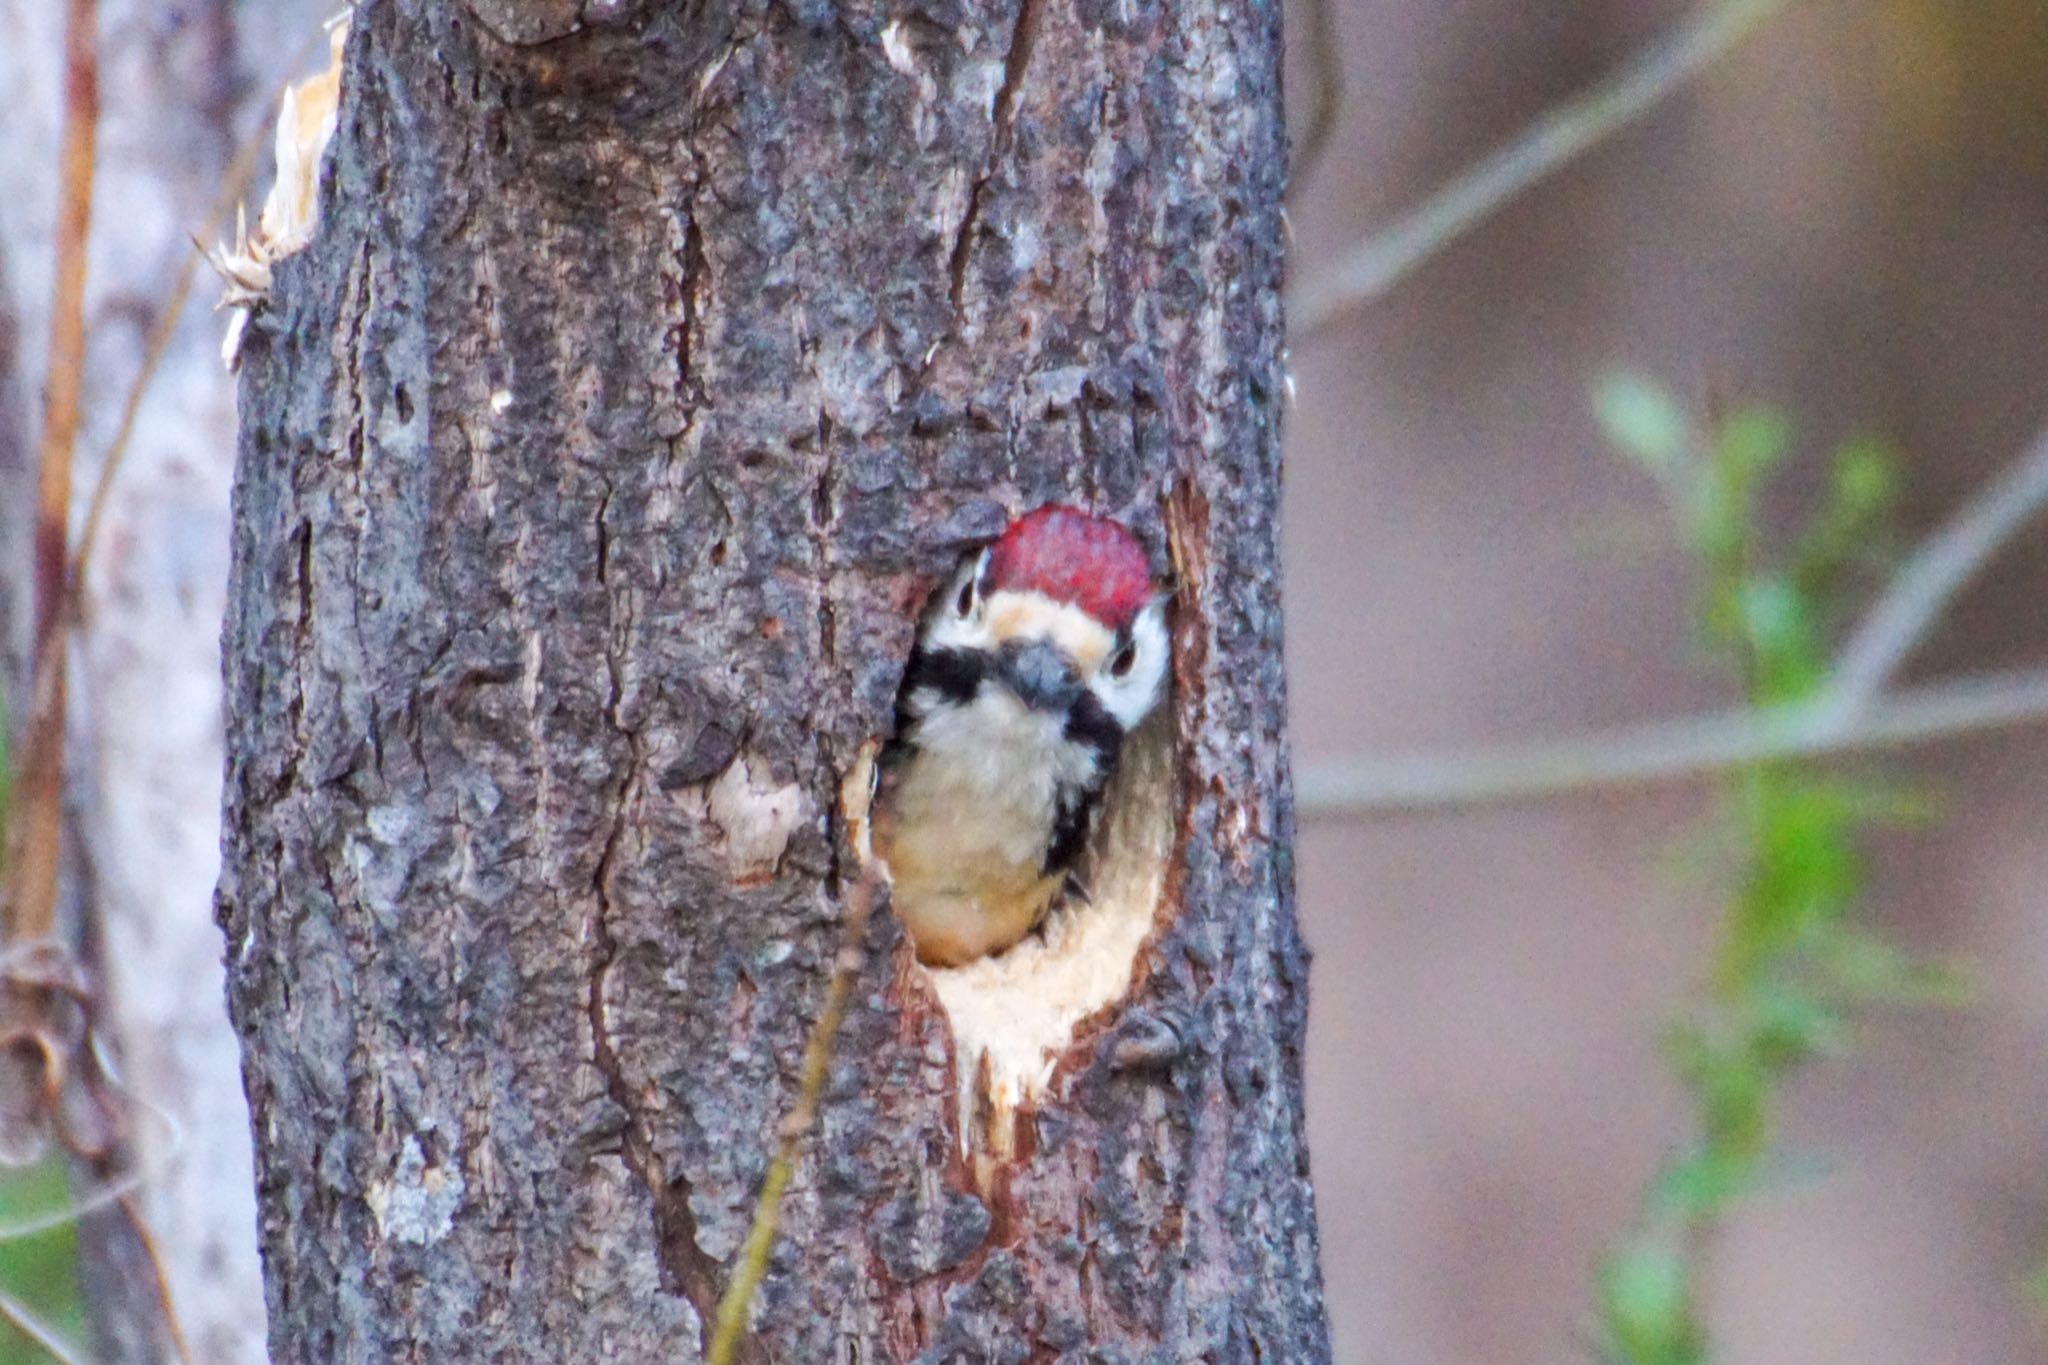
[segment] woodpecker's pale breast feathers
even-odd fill
[[[1122,525],[1069,507],[1049,504],[1015,521],[992,546],[966,560],[928,609],[899,693],[896,734],[884,758],[876,832],[894,882],[893,903],[926,962],[956,964],[1008,948],[1032,929],[1064,886],[1086,842],[1098,801],[1125,737],[1158,701],[1169,666],[1163,595],[1154,591],[1148,558]]]

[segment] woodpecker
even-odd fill
[[[892,902],[925,964],[955,966],[1006,950],[1035,928],[1072,878],[1124,739],[1159,701],[1170,663],[1164,593],[1155,590],[1147,555],[1129,529],[1068,505],[1049,504],[1014,520],[994,543],[966,558],[928,606],[899,691],[894,736],[882,755],[874,825],[877,849],[892,873]]]

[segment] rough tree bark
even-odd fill
[[[862,743],[884,732],[920,597],[963,547],[1039,500],[1067,497],[1126,517],[1177,570],[1175,803],[1157,922],[1111,1004],[1082,1021],[1004,1161],[964,1159],[955,1034],[930,980],[884,915],[755,1317],[758,1361],[1326,1360],[1300,1088],[1307,965],[1293,910],[1277,569],[1281,220],[1278,5],[1257,0],[634,4],[631,0],[372,0],[356,16],[320,234],[284,266],[246,345],[227,656],[229,777],[221,917],[254,1117],[272,1343],[276,1360],[688,1360],[736,1250],[835,954],[849,851],[834,809]]]

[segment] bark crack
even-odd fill
[[[285,710],[291,739],[282,749],[284,757],[275,799],[281,800],[297,793],[301,786],[300,770],[311,744],[306,722],[306,675],[315,656],[314,633],[314,580],[313,529],[310,521],[302,518],[294,527],[295,592],[298,610],[292,647],[293,662]]]
[[[698,330],[701,320],[701,305],[697,297],[698,284],[707,277],[708,257],[696,205],[692,201],[686,221],[681,256],[680,305],[681,321],[677,348],[678,394],[683,403],[688,421],[694,421],[696,408],[703,400],[703,389],[694,372]]]
[[[365,466],[370,454],[369,431],[370,399],[362,361],[370,349],[367,333],[374,313],[374,267],[371,244],[365,240],[352,263],[350,301],[342,322],[347,334],[341,353],[346,383],[342,410],[347,488],[351,497],[344,502],[351,525],[349,566],[349,626],[360,645],[363,638],[361,625],[363,565],[370,520],[365,488]]]
[[[608,922],[611,911],[610,887],[620,832],[616,824],[602,856],[596,880],[598,907],[590,925],[593,945],[587,1006],[592,1035],[594,1064],[604,1079],[609,1097],[626,1116],[622,1139],[626,1163],[648,1195],[656,1237],[657,1251],[666,1287],[688,1299],[700,1319],[700,1330],[710,1322],[720,1295],[720,1265],[698,1244],[696,1219],[689,1202],[690,1188],[686,1178],[670,1177],[654,1140],[651,1125],[634,1092],[614,1042],[606,999],[606,987],[618,950]],[[638,782],[638,747],[628,782]]]
[[[606,642],[606,664],[611,678],[606,717],[628,744],[628,760],[608,803],[610,822],[592,881],[597,906],[589,922],[591,950],[586,1006],[591,1033],[593,1062],[604,1081],[608,1095],[623,1115],[622,1146],[626,1165],[648,1196],[664,1287],[687,1298],[696,1311],[701,1331],[708,1327],[720,1296],[721,1266],[700,1246],[689,1181],[669,1173],[655,1138],[652,1117],[638,1097],[621,1056],[612,1024],[606,989],[620,948],[613,932],[616,876],[635,808],[643,792],[646,758],[639,728],[625,723],[620,714],[633,628],[629,613],[623,632],[613,626]],[[608,616],[618,600],[609,591],[610,533],[605,521],[613,498],[608,488],[600,498],[596,519],[595,577],[607,590]]]
[[[964,312],[966,276],[988,186],[1013,146],[1017,105],[1039,31],[1045,0],[1021,0],[1005,62],[1003,77],[994,104],[991,150],[986,164],[970,189],[967,205],[948,256],[949,295],[956,317]]]
[[[676,409],[673,434],[663,425],[666,450],[665,477],[678,459],[687,455],[700,410],[707,404],[707,387],[698,373],[705,313],[708,306],[711,281],[709,251],[700,219],[699,204],[703,174],[701,156],[694,156],[687,178],[668,195],[680,203],[681,232],[671,251],[675,297],[672,308],[663,310],[673,335],[674,370],[671,397]]]

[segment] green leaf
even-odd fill
[[[64,1223],[40,1233],[0,1243],[0,1287],[70,1340],[83,1337],[84,1309],[79,1286],[75,1225]],[[36,1217],[65,1206],[71,1198],[61,1157],[50,1156],[35,1165],[0,1174],[0,1222]],[[48,1361],[48,1355],[6,1326],[0,1325],[0,1365],[26,1365]]]
[[[1872,437],[1856,437],[1845,443],[1836,451],[1830,481],[1831,501],[1826,516],[1853,525],[1865,525],[1889,512],[1895,501],[1899,483],[1899,457],[1889,445]]]
[[[1599,377],[1593,388],[1594,412],[1610,440],[1622,451],[1655,474],[1667,479],[1676,474],[1693,442],[1691,424],[1685,412],[1667,391],[1639,372],[1615,371]]]
[[[1839,1056],[1846,1053],[1850,1029],[1840,1011],[1810,993],[1784,983],[1767,987],[1760,995],[1753,1025],[1753,1044],[1757,1058],[1764,1065],[1781,1070],[1821,1055]]]
[[[1657,1179],[1650,1196],[1653,1208],[1693,1220],[1713,1218],[1754,1184],[1750,1163],[1730,1159],[1727,1153],[1709,1150],[1696,1153],[1666,1169]]]
[[[1766,574],[1745,581],[1738,589],[1736,599],[1742,633],[1755,660],[1761,693],[1753,700],[1766,705],[1796,701],[1815,694],[1827,676],[1825,643],[1819,615],[1811,602],[1789,578]]]
[[[1704,1359],[1704,1337],[1696,1320],[1690,1271],[1684,1257],[1672,1247],[1644,1239],[1612,1256],[1601,1270],[1600,1283],[1603,1322],[1609,1358],[1632,1365],[1699,1365]]]
[[[1781,463],[1791,447],[1794,427],[1782,412],[1771,408],[1755,407],[1736,412],[1725,421],[1716,436],[1713,451],[1713,462],[1751,484]]]
[[[1969,1004],[1976,992],[1968,970],[1959,964],[1920,956],[1900,948],[1867,931],[1846,927],[1829,939],[1821,966],[1831,989],[1848,1000],[1870,1003],[1958,1008]]]
[[[1898,458],[1891,448],[1872,438],[1854,438],[1837,449],[1830,469],[1825,504],[1799,541],[1794,556],[1795,574],[1807,591],[1816,595],[1838,595],[1842,576],[1851,568],[1884,562],[1885,524],[1896,500]]]

